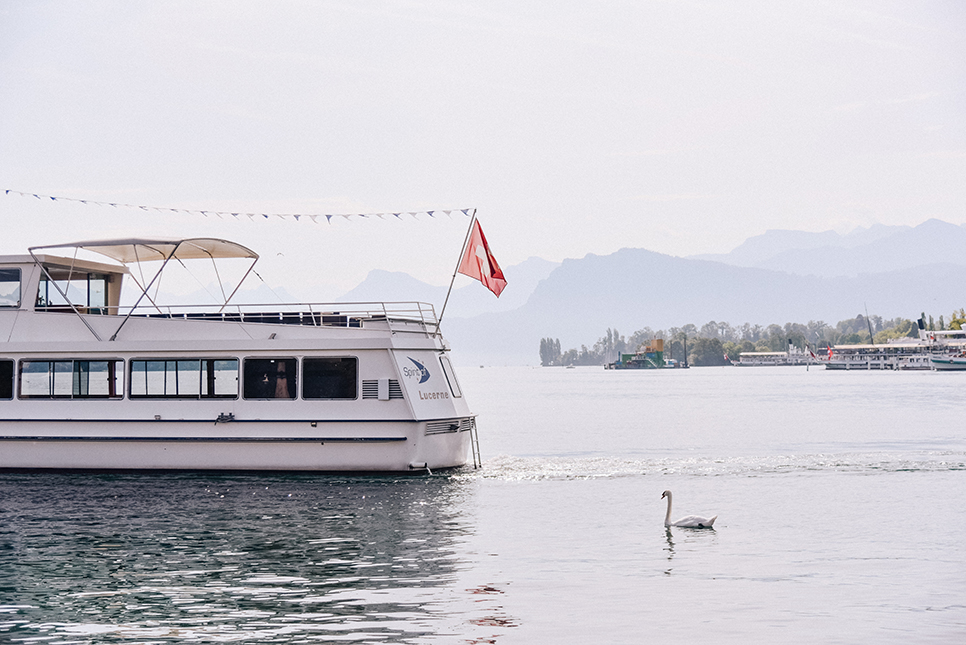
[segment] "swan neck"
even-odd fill
[[[665,520],[665,526],[670,526],[671,507],[672,503],[671,496],[670,492],[666,494],[667,500],[667,510]]]

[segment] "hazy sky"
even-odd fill
[[[506,266],[536,255],[553,261],[636,246],[677,255],[728,251],[749,236],[774,228],[844,231],[874,223],[914,225],[933,217],[956,223],[966,222],[966,2],[555,2],[309,1],[252,2],[6,1],[0,3],[0,189],[166,207],[277,213],[358,213],[475,207],[497,257]],[[405,271],[435,285],[449,282],[467,223],[465,217],[400,221],[238,221],[41,201],[0,194],[0,253],[20,253],[29,245],[129,234],[210,235],[237,240],[260,252],[272,281],[334,297],[359,282],[372,267]]]

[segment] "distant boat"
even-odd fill
[[[742,352],[737,360],[731,362],[736,366],[797,366],[818,365],[826,362],[811,354],[795,348],[785,352]]]
[[[824,363],[827,370],[886,370],[909,369],[931,369],[928,360],[927,348],[917,343],[895,343],[897,344],[879,345],[864,344],[858,345],[839,345],[833,346],[833,356]]]
[[[919,338],[907,338],[885,344],[843,345],[833,347],[833,356],[826,362],[826,369],[835,370],[928,370],[932,369],[953,370],[966,369],[966,363],[961,366],[957,365],[959,358],[966,362],[966,330],[926,330],[924,321],[919,319]]]
[[[605,364],[605,369],[613,369],[617,370],[628,369],[654,369],[685,368],[689,366],[685,363],[681,363],[675,360],[664,358],[664,339],[653,339],[647,345],[643,345],[633,354],[620,354],[616,362]]]
[[[955,356],[934,356],[929,358],[933,369],[940,371],[959,371],[966,370],[966,353],[961,353]]]

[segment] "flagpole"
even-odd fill
[[[477,209],[474,207],[471,218],[456,266],[441,310],[437,320],[436,334],[438,335],[442,318],[446,307],[460,266],[462,262],[465,251],[476,220]]]

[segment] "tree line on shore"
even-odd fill
[[[884,319],[878,315],[858,316],[830,325],[820,321],[802,323],[771,324],[766,326],[746,324],[734,327],[728,323],[711,321],[700,327],[692,324],[656,330],[646,326],[626,338],[615,329],[610,329],[590,347],[583,345],[562,352],[559,339],[542,338],[540,342],[540,358],[542,366],[599,365],[615,361],[621,353],[633,353],[653,339],[664,339],[664,359],[676,359],[697,366],[727,365],[732,360],[737,360],[743,352],[763,352],[786,351],[790,344],[803,350],[807,347],[816,352],[829,346],[853,344],[884,344],[896,338],[918,336],[918,323],[904,318]],[[952,313],[948,323],[941,314],[937,320],[923,312],[921,317],[928,331],[961,330],[966,323],[966,308]]]

